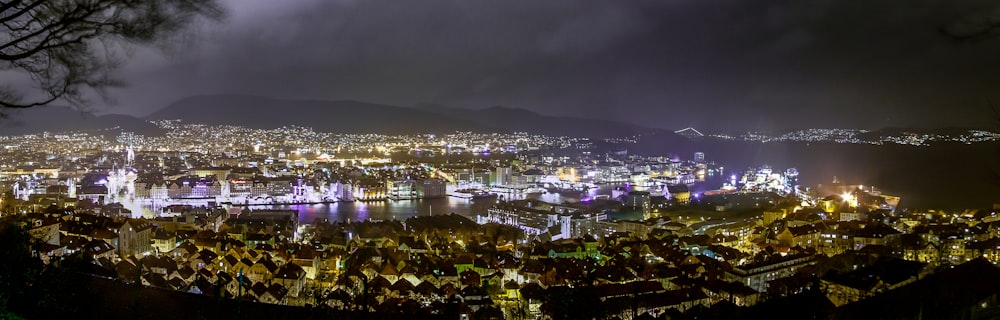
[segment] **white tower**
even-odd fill
[[[68,178],[66,181],[68,197],[72,198],[76,198],[77,196],[77,189],[75,183],[72,178]]]
[[[135,154],[132,146],[131,143],[130,143],[126,150],[126,162],[125,164],[126,168],[132,168],[134,163]]]
[[[25,200],[27,199],[23,199],[22,193],[22,189],[20,183],[21,182],[15,182],[13,186],[13,190],[14,198],[19,199]]]

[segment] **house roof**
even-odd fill
[[[112,231],[105,228],[94,228],[89,234],[90,238],[101,239],[113,239],[118,238],[118,234]]]
[[[147,220],[137,219],[127,219],[121,227],[124,228],[127,226],[132,228],[135,232],[139,232],[152,229],[155,226]]]
[[[254,295],[255,296],[259,297],[263,295],[268,291],[269,287],[262,282],[256,282],[258,283],[254,283],[250,290]]]
[[[148,273],[144,275],[143,274],[142,279],[146,280],[151,286],[163,288],[174,289],[163,276],[159,274],[153,273]]]
[[[206,262],[212,262],[216,259],[218,258],[218,254],[206,249],[205,249],[198,251],[198,258]]]
[[[303,277],[305,273],[304,269],[298,265],[289,263],[285,265],[278,269],[275,273],[274,277],[280,279],[286,279],[295,280],[299,279]]]
[[[899,231],[887,225],[880,223],[875,223],[867,226],[856,233],[854,237],[871,238],[883,238],[889,235],[900,234]]]
[[[794,236],[800,236],[819,233],[822,229],[820,227],[814,224],[808,224],[810,225],[805,225],[793,227],[788,227],[787,230]]]
[[[84,247],[83,252],[90,256],[97,256],[115,250],[115,247],[108,243],[104,241],[95,239],[88,242]]]
[[[267,288],[266,293],[271,296],[277,300],[283,300],[289,292],[285,287],[278,283],[273,283]]]
[[[259,264],[266,268],[268,271],[273,273],[277,271],[279,267],[276,263],[271,260],[267,258],[263,258],[259,260],[258,260],[256,264]]]
[[[405,292],[409,292],[414,290],[415,288],[411,282],[405,279],[398,279],[389,289],[393,291]]]
[[[952,317],[957,314],[961,314],[978,307],[978,303],[1000,292],[1000,270],[986,259],[978,258],[966,263],[948,268],[910,284],[870,298],[838,308],[836,318],[852,319],[859,318],[921,318],[931,319]],[[926,306],[936,306],[931,309]]]

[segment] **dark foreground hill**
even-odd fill
[[[156,288],[138,286],[84,274],[64,276],[58,287],[50,289],[59,291],[56,295],[62,299],[57,307],[31,310],[21,314],[31,318],[47,319],[74,318],[84,314],[86,319],[294,319],[298,320],[315,319],[443,319],[458,318],[427,314],[409,314],[336,310],[325,308],[298,307],[242,301],[226,298],[221,299],[209,296]]]

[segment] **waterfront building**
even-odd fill
[[[396,200],[408,200],[417,198],[416,182],[414,180],[406,179],[394,179],[386,181],[386,196],[391,199]]]
[[[488,209],[485,217],[479,216],[477,223],[496,223],[514,226],[519,228],[529,235],[547,235],[552,240],[581,237],[587,235],[603,235],[615,230],[617,225],[607,222],[607,214],[599,212],[585,212],[570,208],[558,206],[534,200],[521,200],[499,203]]]
[[[420,181],[415,185],[418,198],[425,199],[442,198],[447,196],[446,187],[446,182],[440,179],[425,179]]]

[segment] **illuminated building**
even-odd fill
[[[731,282],[739,282],[759,292],[767,292],[767,282],[774,280],[793,276],[796,272],[805,267],[816,264],[815,255],[789,255],[776,259],[770,259],[764,262],[759,263],[755,263],[739,266],[734,266],[732,270],[725,273],[725,280]]]
[[[841,212],[840,215],[840,221],[862,221],[866,220],[866,216],[864,213],[858,212],[854,211],[856,212]]]
[[[479,224],[496,223],[514,226],[519,228],[529,235],[536,235],[547,234],[553,240],[582,237],[586,235],[605,234],[609,231],[615,229],[616,225],[607,222],[607,215],[603,213],[583,212],[575,209],[532,200],[521,200],[517,201],[499,203],[487,210],[487,216],[481,216],[476,219]]]
[[[76,198],[76,193],[77,191],[76,184],[73,179],[68,179],[66,180],[67,192],[67,196],[71,198]]]
[[[330,196],[330,200],[334,200],[349,202],[355,201],[354,194],[354,185],[350,183],[340,182],[332,183],[328,189],[331,194]]]
[[[667,191],[671,196],[674,199],[680,204],[685,204],[689,202],[691,197],[690,192],[687,185],[681,184],[676,185],[671,185],[667,187]]]
[[[386,180],[386,196],[391,199],[398,200],[408,200],[417,198],[416,185],[417,182],[409,179],[400,179],[396,180]]]
[[[495,170],[495,180],[494,185],[504,186],[512,183],[512,169],[509,167],[497,167]]]
[[[786,227],[774,237],[776,242],[788,247],[815,247],[820,245],[821,230],[818,226],[810,224],[793,227]],[[767,240],[771,243],[771,238]]]
[[[648,213],[650,206],[650,193],[643,191],[631,191],[623,196],[623,204],[627,207],[638,208],[642,209],[644,213]]]
[[[443,180],[437,179],[427,179],[419,181],[416,185],[417,196],[422,199],[435,198],[442,198],[447,196],[446,189],[446,184]]]
[[[775,211],[767,210],[769,211],[764,211],[763,216],[763,221],[765,226],[767,226],[774,222],[774,221],[784,219],[787,214],[787,210],[781,208],[780,211]]]
[[[559,180],[566,181],[575,182],[579,181],[579,177],[578,177],[576,168],[570,167],[561,167],[557,169],[557,176]]]
[[[858,231],[853,237],[855,249],[860,249],[868,245],[878,245],[882,246],[897,245],[901,243],[901,233],[890,226],[880,223],[876,223],[865,226],[866,227]],[[964,239],[960,244],[964,251]]]
[[[836,211],[839,206],[840,198],[836,196],[829,196],[822,199],[818,202],[818,207],[822,210],[827,213],[832,213]]]
[[[926,265],[922,263],[892,258],[885,258],[876,261],[874,264],[862,267],[848,272],[840,273],[832,272],[825,275],[821,280],[822,286],[826,292],[827,296],[837,307],[853,302],[865,299],[887,291],[893,290],[916,281],[922,274]]]
[[[27,168],[19,167],[13,170],[4,171],[0,171],[0,178],[8,177],[29,176],[36,177],[34,176],[52,178],[57,178],[59,174],[59,168]]]
[[[225,180],[232,170],[227,168],[209,167],[204,167],[202,168],[196,168],[191,170],[191,173],[196,176],[201,177],[214,176],[216,180]]]
[[[136,256],[152,251],[152,233],[153,225],[146,220],[136,219],[129,219],[117,229],[119,238],[118,245],[118,254],[123,257]]]

